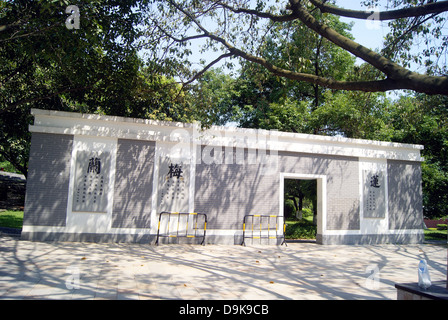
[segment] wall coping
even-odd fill
[[[221,126],[213,126],[206,130],[202,130],[200,123],[185,123],[92,114],[36,109],[32,109],[31,113],[35,119],[34,124],[29,127],[30,132],[79,135],[169,142],[180,143],[191,143],[229,147],[236,147],[241,146],[251,148],[279,151],[284,151],[357,157],[424,162],[420,154],[424,147],[422,145],[349,138],[334,136],[325,136],[308,134],[284,132],[273,130],[237,128]]]

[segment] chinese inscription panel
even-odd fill
[[[160,212],[164,211],[177,212],[188,212],[188,198],[189,165],[181,161],[168,158],[168,156],[160,161],[161,163],[159,169],[159,187],[158,208]]]
[[[94,152],[84,151],[78,151],[76,157],[76,163],[74,187],[73,202],[72,210],[82,212],[106,212],[107,206],[107,194],[109,182],[110,156],[108,152],[104,152],[100,154]]]
[[[364,186],[364,218],[385,218],[385,196],[384,175],[381,171],[377,172],[366,170],[363,172]]]

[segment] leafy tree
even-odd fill
[[[79,10],[79,28],[75,28],[74,19],[69,19],[75,12],[65,12],[71,2],[67,1],[0,1],[0,155],[26,175],[30,137],[28,126],[32,121],[30,109],[35,108],[108,114],[158,119],[187,121],[191,120],[191,106],[185,98],[180,85],[176,85],[170,75],[151,61],[143,62],[138,52],[138,39],[143,33],[138,27],[143,18],[142,13],[148,2],[131,0],[121,1],[108,0],[77,1],[76,5]]]
[[[150,14],[151,35],[168,43],[172,52],[188,54],[187,43],[198,40],[206,40],[206,49],[221,50],[223,54],[206,66],[206,70],[213,64],[230,57],[237,57],[260,65],[276,76],[333,89],[355,91],[378,92],[400,89],[405,89],[432,94],[448,95],[448,77],[442,73],[424,74],[417,73],[407,68],[406,63],[401,66],[394,52],[398,50],[403,58],[406,48],[415,43],[413,39],[416,34],[427,36],[428,50],[424,52],[426,61],[423,61],[425,66],[434,66],[437,57],[446,52],[447,42],[442,30],[446,17],[442,14],[448,10],[448,1],[438,1],[396,0],[389,3],[393,10],[382,11],[364,10],[351,10],[338,7],[332,2],[316,0],[299,0],[277,1],[273,4],[259,0],[255,1],[241,0],[223,1],[169,0],[167,1],[154,1],[155,10]],[[293,21],[299,21],[314,33],[366,62],[378,71],[380,75],[374,79],[341,80],[311,73],[304,70],[294,70],[294,66],[285,66],[274,63],[259,50],[272,40],[267,35],[270,26],[285,25]],[[381,52],[376,52],[359,44],[330,26],[321,17],[328,15],[367,20],[390,21],[392,31],[388,36],[387,47]],[[309,44],[302,42],[300,47],[295,48],[294,54],[301,58],[301,48]],[[378,1],[363,1],[367,5],[376,5]],[[275,38],[275,43],[279,43],[283,39]],[[430,41],[439,40],[437,45]]]
[[[295,216],[301,219],[301,214],[303,207],[304,199],[308,199],[312,203],[313,217],[313,222],[316,226],[317,222],[317,184],[316,180],[304,180],[290,179],[286,179],[284,187],[285,189],[285,200],[292,200],[294,207],[295,213],[294,211]]]
[[[320,133],[321,128],[311,121],[311,114],[324,104],[327,89],[316,84],[299,82],[276,76],[257,64],[246,62],[243,66],[239,82],[244,84],[245,89],[239,100],[239,104],[244,106],[244,114],[247,119],[243,118],[241,124],[246,127],[260,127],[268,129],[278,129],[283,131]],[[312,32],[300,21],[294,21],[279,25],[273,24],[266,45],[259,49],[261,53],[270,63],[296,71],[312,73],[318,76],[330,77],[340,80],[347,79],[353,71],[355,60],[351,55],[322,37]],[[348,37],[352,37],[349,32],[352,26],[341,22],[337,17],[317,17]],[[300,45],[307,42],[306,46]],[[241,100],[245,97],[246,101]]]
[[[70,15],[64,12],[69,5],[69,1],[2,1],[0,7],[0,92],[0,124],[2,128],[0,136],[0,154],[26,175],[29,143],[28,125],[32,120],[30,113],[31,107],[46,109],[114,112],[123,106],[117,102],[116,96],[122,96],[124,100],[129,97],[129,90],[134,84],[135,75],[139,67],[139,62],[136,51],[130,46],[137,36],[134,26],[139,20],[138,15],[133,12],[134,1],[122,1],[119,6],[115,1],[79,1],[77,5],[80,11],[80,22],[79,29],[70,29],[65,24]]]
[[[224,73],[221,69],[213,69],[208,71],[199,79],[195,85],[190,85],[187,98],[193,107],[192,116],[195,120],[200,121],[203,127],[208,127],[211,125],[225,125],[229,122],[238,120],[238,109],[235,103],[239,96],[240,92],[235,80],[229,75]]]
[[[327,135],[339,135],[351,138],[356,138],[387,141],[390,141],[393,129],[385,116],[391,102],[384,94],[372,93],[367,94],[354,92],[335,93],[328,91],[325,95],[325,103],[313,113],[310,121],[313,127],[319,128],[319,133]]]
[[[448,108],[447,110],[448,101],[446,97],[417,95],[416,97],[410,96],[401,97],[397,102],[390,106],[389,111],[385,116],[390,118],[386,120],[393,124],[392,141],[408,143],[416,143],[424,145],[424,149],[421,153],[425,160],[422,166],[423,199],[424,209],[424,216],[431,218],[437,218],[445,215],[448,211]]]

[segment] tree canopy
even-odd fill
[[[167,120],[191,121],[190,104],[185,103],[185,96],[179,92],[179,85],[172,79],[160,72],[159,66],[143,61],[140,56],[136,42],[143,32],[137,27],[142,23],[143,13],[147,5],[146,1],[115,1],[111,0],[77,1],[79,12],[79,28],[71,27],[71,11],[66,12],[70,1],[0,1],[0,156],[11,163],[22,173],[26,174],[30,138],[28,127],[32,120],[29,109],[35,108],[109,114]]]
[[[352,10],[339,7],[332,1],[309,0],[265,1],[232,0],[226,1],[166,0],[168,1],[154,1],[153,9],[147,20],[151,28],[151,37],[165,41],[164,49],[169,47],[171,51],[189,53],[188,42],[206,39],[206,50],[220,50],[223,54],[203,68],[194,78],[200,75],[212,65],[225,58],[236,57],[258,64],[278,76],[297,81],[306,82],[332,89],[371,92],[381,92],[400,89],[406,89],[429,94],[448,94],[448,80],[445,67],[441,68],[436,63],[440,57],[446,54],[447,36],[443,31],[448,5],[448,1],[397,0],[387,2],[394,10],[376,11],[367,8],[363,11]],[[325,75],[319,75],[289,66],[273,62],[263,53],[263,49],[270,43],[281,43],[285,35],[276,31],[279,26],[283,27],[294,22],[312,31],[316,37],[321,37],[353,55],[363,60],[377,70],[378,74],[375,78],[357,79],[340,79]],[[376,52],[358,43],[331,25],[330,20],[334,16],[368,20],[390,21],[391,32],[387,36],[386,47],[380,52]],[[416,41],[418,35],[423,36],[426,46],[423,50],[424,62],[416,55],[412,55],[416,62],[420,59],[428,68],[429,73],[418,73],[409,69],[407,64],[410,57],[406,50]],[[301,47],[292,46],[289,51],[290,56],[302,57],[300,52]],[[379,0],[362,2],[367,6],[377,5]],[[399,58],[406,58],[401,64]]]

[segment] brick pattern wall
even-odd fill
[[[195,190],[195,211],[206,213],[208,219],[207,228],[214,229],[242,229],[243,220],[245,215],[253,214],[278,215],[279,209],[278,198],[279,200],[279,179],[278,174],[267,175],[263,174],[263,168],[258,164],[248,164],[247,157],[247,148],[244,157],[244,164],[236,164],[236,161],[231,164],[209,164],[203,163],[196,165]]]
[[[327,175],[327,229],[340,230],[356,230],[360,228],[359,205],[359,165],[358,158],[346,157],[311,155],[287,152],[279,152],[278,156],[279,164],[278,170],[275,174],[267,175],[260,174],[262,170],[259,165],[237,164],[199,164],[196,168],[195,210],[207,213],[209,217],[208,227],[213,228],[241,228],[244,215],[249,214],[278,214],[279,206],[279,172]],[[247,157],[247,150],[245,150],[245,160]]]
[[[282,172],[306,174],[327,175],[327,229],[332,230],[357,230],[360,228],[359,205],[359,163],[358,158],[337,156],[325,156],[314,154],[304,154],[288,152],[279,152],[280,171]]]
[[[65,226],[66,219],[71,157],[73,142],[73,136],[69,135],[48,134],[40,133],[32,133],[30,154],[24,214],[23,225],[56,226]]]
[[[388,172],[388,179],[389,229],[421,229],[423,225],[422,187],[421,184],[421,164],[413,162],[388,160],[387,168]]]
[[[118,142],[114,196],[113,212],[112,217],[112,227],[117,228],[150,228],[150,222],[151,204],[153,185],[155,142],[121,139]]]

